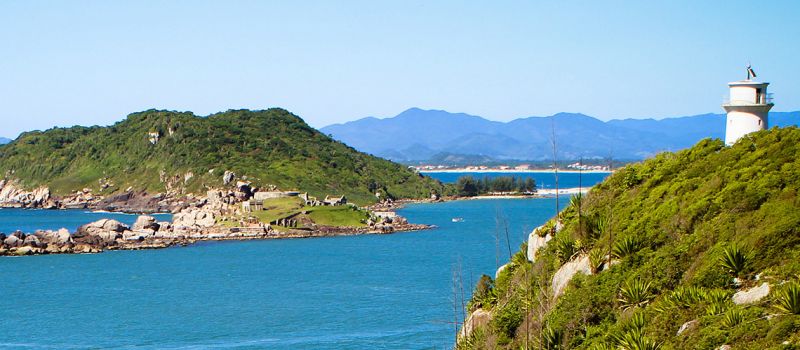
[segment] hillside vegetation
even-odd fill
[[[742,139],[732,147],[725,147],[722,141],[706,139],[691,148],[677,153],[663,153],[642,163],[626,166],[592,189],[584,198],[576,197],[560,215],[562,225],[530,263],[525,244],[495,281],[484,275],[469,304],[470,312],[480,309],[489,312],[491,320],[476,324],[477,329],[459,342],[458,348],[543,349],[716,349],[725,344],[735,349],[800,349],[800,221],[800,129],[792,127],[758,132]],[[552,277],[567,263],[579,266],[583,261],[589,273],[577,273],[556,297]],[[733,303],[733,294],[768,283],[771,292],[753,303]],[[555,232],[555,219],[532,235],[532,239]]]
[[[98,194],[112,194],[131,189],[151,193],[175,192],[204,194],[206,189],[223,187],[223,172],[232,170],[241,179],[253,182],[253,186],[274,185],[281,189],[307,191],[316,196],[345,195],[352,201],[363,203],[375,201],[375,192],[397,198],[412,198],[429,197],[431,193],[441,191],[441,184],[430,178],[421,176],[401,165],[362,153],[328,137],[307,125],[302,119],[282,109],[259,110],[232,110],[203,117],[196,116],[192,113],[150,110],[129,115],[125,120],[108,127],[86,127],[56,128],[45,131],[24,133],[11,143],[0,147],[0,172],[6,178],[15,179],[26,187],[49,186],[55,195],[63,195],[88,187]]]

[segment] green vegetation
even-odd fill
[[[455,185],[457,194],[464,197],[474,196],[491,193],[531,193],[535,192],[536,188],[535,180],[529,177],[524,179],[513,176],[501,176],[493,178],[485,177],[481,179],[477,179],[470,175],[460,176]]]
[[[263,210],[255,210],[247,214],[258,219],[260,222],[268,224],[276,220],[280,219],[299,213],[303,210],[304,206],[302,199],[295,197],[288,197],[286,198],[276,198],[268,199],[263,201]]]
[[[351,226],[353,227],[366,226],[366,222],[369,218],[369,214],[366,212],[352,206],[345,205],[343,206],[333,206],[315,207],[311,208],[308,216],[312,221],[318,225],[327,226]]]
[[[255,186],[275,185],[284,190],[293,189],[307,191],[316,196],[345,195],[352,201],[363,204],[375,201],[375,193],[380,192],[384,198],[427,198],[434,192],[441,193],[444,187],[437,181],[420,175],[399,164],[361,153],[311,128],[300,118],[284,110],[275,108],[261,111],[235,110],[199,117],[189,112],[178,112],[150,110],[129,115],[125,120],[108,127],[71,127],[24,133],[17,140],[0,148],[0,171],[4,176],[17,179],[26,187],[49,186],[55,195],[64,195],[86,187],[98,194],[120,193],[131,186],[134,190],[152,193],[176,192],[205,194],[205,189],[223,187],[222,176],[225,171],[232,171]],[[157,143],[151,144],[149,133],[159,136]]]
[[[515,257],[495,281],[482,279],[469,306],[471,312],[479,307],[491,313],[490,327],[481,327],[465,349],[714,349],[726,343],[737,349],[797,349],[800,345],[800,161],[800,128],[770,129],[749,135],[730,148],[718,140],[704,140],[689,149],[675,153],[664,153],[638,164],[629,164],[616,172],[581,198],[576,200],[559,215],[564,228],[539,253],[533,263]],[[565,261],[587,256],[592,275],[577,274],[558,298],[552,297],[552,277]],[[769,296],[750,304],[736,305],[731,300],[735,293],[767,282],[773,290]],[[679,335],[677,330],[692,321]],[[545,226],[554,227],[554,219]]]

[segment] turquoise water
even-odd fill
[[[424,174],[432,177],[446,183],[455,183],[460,176],[470,175],[479,178],[488,177],[492,178],[500,176],[514,176],[518,178],[526,178],[530,177],[534,179],[538,188],[551,189],[555,188],[555,174],[551,172],[490,172],[482,173],[460,172],[421,172]],[[575,188],[580,186],[587,187],[592,186],[604,180],[610,173],[590,172],[580,174],[576,173],[571,173],[561,172],[558,174],[559,188]]]
[[[40,348],[63,349],[113,348],[138,349],[162,348],[173,349],[449,349],[453,343],[452,270],[460,260],[467,292],[481,274],[493,274],[496,267],[494,230],[497,211],[509,218],[512,250],[516,251],[527,232],[553,215],[553,199],[497,199],[411,205],[400,212],[413,222],[436,224],[438,229],[418,232],[329,238],[205,243],[159,250],[113,251],[92,255],[50,255],[0,259],[0,294],[5,302],[0,310],[0,348]],[[500,261],[508,260],[508,250],[503,240]],[[463,217],[465,222],[452,223],[452,217]]]
[[[0,232],[8,233],[16,230],[20,230],[24,232],[32,232],[39,229],[46,230],[57,230],[61,228],[66,228],[73,232],[81,225],[105,218],[114,219],[131,226],[139,215],[131,214],[98,212],[94,212],[83,210],[33,210],[4,208],[0,208]],[[155,217],[160,221],[172,221],[172,214],[156,214]]]

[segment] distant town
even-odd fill
[[[519,164],[517,165],[473,165],[461,166],[439,165],[412,165],[411,168],[419,172],[553,172],[553,166],[536,166],[529,164]],[[558,171],[576,171],[599,172],[609,172],[611,168],[607,165],[587,164],[576,162],[567,165],[563,168],[559,167]]]

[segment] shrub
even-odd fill
[[[634,236],[628,236],[614,243],[612,251],[612,255],[617,258],[623,258],[632,254],[636,253],[641,247],[639,239]]]
[[[722,319],[722,325],[727,328],[732,328],[737,325],[741,323],[744,319],[744,314],[741,309],[737,308],[732,308],[727,311],[724,315]]]
[[[573,255],[577,252],[577,248],[576,241],[565,235],[560,235],[562,236],[556,239],[556,252],[560,262],[563,263],[570,260]]]
[[[725,248],[720,258],[719,262],[723,269],[734,277],[739,277],[741,273],[745,271],[749,263],[749,259],[748,254],[736,245],[732,245]]]
[[[775,308],[783,313],[789,314],[800,315],[800,284],[793,282],[776,292]]]
[[[592,273],[596,273],[600,272],[605,264],[606,260],[606,256],[602,250],[596,248],[590,251],[589,254],[590,268],[591,266]]]
[[[563,332],[559,329],[554,328],[548,325],[542,332],[541,339],[540,350],[551,350],[562,349],[563,339]]]
[[[650,282],[644,282],[639,279],[635,279],[631,281],[626,281],[620,289],[618,301],[623,310],[626,310],[630,308],[643,307],[647,305],[656,295],[652,292],[652,287]]]

